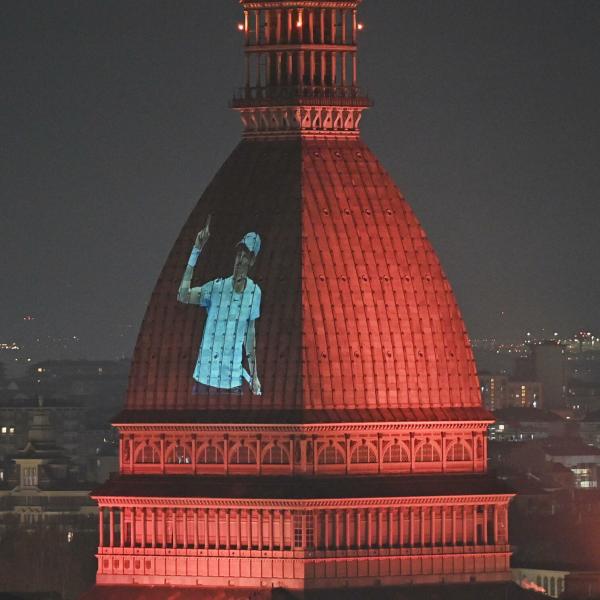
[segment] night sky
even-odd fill
[[[130,355],[155,279],[182,224],[213,175],[241,137],[238,116],[227,108],[233,89],[241,84],[242,37],[236,28],[241,12],[236,0],[3,0],[0,4],[0,108],[1,278],[0,343],[39,336],[49,356],[105,358]],[[363,136],[392,175],[425,226],[455,290],[471,337],[521,338],[526,331],[568,334],[581,327],[600,332],[600,3],[595,0],[366,0],[361,8],[360,81],[377,104],[362,120]]]

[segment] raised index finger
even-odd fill
[[[209,213],[207,217],[206,223],[204,228],[208,231],[209,230],[211,221],[212,215]]]

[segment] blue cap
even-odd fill
[[[259,234],[254,232],[250,232],[245,234],[238,244],[244,244],[248,250],[256,256],[260,252],[261,240]]]

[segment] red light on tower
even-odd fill
[[[186,589],[204,587],[198,594],[216,598],[224,589],[323,589],[364,586],[364,597],[378,597],[382,585],[509,580],[508,504],[512,495],[487,472],[487,429],[494,417],[483,408],[473,355],[456,301],[435,254],[411,208],[360,136],[362,113],[373,104],[358,85],[358,0],[240,0],[245,16],[235,27],[244,34],[244,81],[231,103],[243,122],[243,138],[201,198],[174,245],[152,294],[134,354],[125,409],[114,419],[120,435],[119,472],[91,494],[99,502],[98,586],[86,600],[108,600],[115,585],[124,598],[142,598],[146,586]]]

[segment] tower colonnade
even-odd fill
[[[362,111],[372,104],[366,93],[358,87],[357,39],[362,26],[357,19],[357,1],[334,0],[326,2],[303,0],[293,2],[264,0],[243,2],[244,20],[237,25],[244,37],[244,85],[234,96],[232,107],[239,112],[243,122],[245,137],[265,136],[286,137],[299,131],[336,133],[339,137],[357,137]]]
[[[245,88],[259,90],[266,98],[282,88],[293,86],[299,88],[306,87],[305,93],[309,95],[318,93],[327,94],[327,88],[338,88],[334,92],[352,95],[352,89],[357,87],[357,34],[360,25],[357,21],[356,9],[348,7],[353,3],[331,3],[332,7],[314,7],[314,3],[306,2],[293,7],[272,8],[270,3],[254,3],[255,8],[245,8],[244,13],[244,22],[238,26],[244,32],[245,48]],[[310,90],[311,86],[321,90]]]
[[[480,579],[495,579],[495,574],[508,568],[507,507],[510,497],[463,496],[449,501],[433,497],[356,500],[324,501],[208,502],[157,498],[150,501],[146,498],[123,505],[122,500],[104,500],[99,509],[100,533],[98,582],[188,585],[218,585],[223,577],[231,578],[236,586],[277,586],[284,578],[286,587],[305,587],[305,578],[310,570],[311,587],[328,587],[346,584],[349,577],[355,585],[371,586],[383,578],[387,584],[401,583],[408,575],[433,580],[441,575],[459,580],[464,570],[478,574]]]

